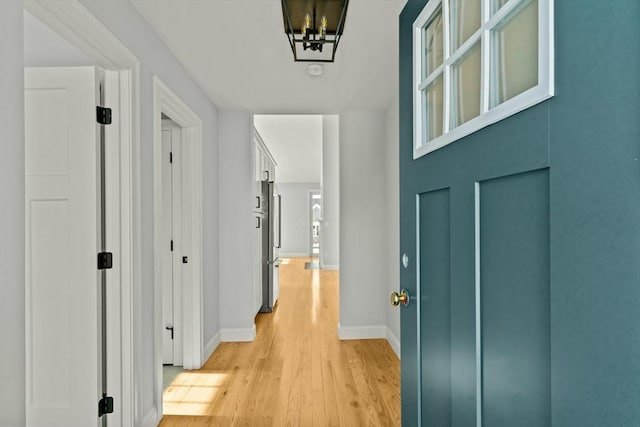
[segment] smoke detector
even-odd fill
[[[307,66],[307,73],[311,76],[319,76],[323,74],[323,68],[322,64],[320,64],[312,63]]]

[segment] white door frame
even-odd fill
[[[116,70],[105,75],[107,87],[106,99],[117,100],[117,105],[113,105],[114,125],[105,129],[109,149],[106,154],[107,176],[107,240],[108,250],[114,253],[114,266],[119,263],[110,273],[108,291],[108,345],[109,389],[116,402],[116,410],[109,418],[109,425],[127,427],[137,425],[134,419],[136,399],[134,392],[134,376],[133,343],[140,339],[139,321],[134,316],[133,307],[141,304],[140,287],[133,291],[132,282],[140,283],[141,238],[140,199],[133,201],[133,194],[140,194],[139,123],[139,60],[124,45],[77,0],[60,2],[24,0],[24,8],[65,39],[96,60],[96,65],[106,70]],[[134,324],[139,326],[134,330]]]
[[[155,75],[153,81],[153,154],[154,170],[154,275],[155,355],[154,366],[157,380],[156,384],[157,388],[156,400],[158,408],[162,408],[162,294],[162,274],[160,245],[167,244],[161,240],[161,204],[162,184],[161,133],[162,123],[161,115],[163,112],[182,128],[183,201],[184,207],[182,218],[183,224],[183,254],[189,257],[187,268],[183,270],[183,358],[184,369],[196,369],[202,367],[202,303],[203,273],[202,210],[202,152],[203,148],[201,119],[174,93]]]

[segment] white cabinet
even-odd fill
[[[264,143],[258,132],[254,130],[253,162],[254,182],[254,188],[252,204],[253,208],[253,267],[254,289],[254,301],[256,313],[260,310],[262,304],[264,280],[269,280],[263,277],[263,265],[268,259],[269,255],[264,253],[263,241],[264,237],[263,231],[264,227],[269,227],[264,221],[268,221],[268,214],[265,210],[267,201],[263,200],[262,189],[262,182],[266,180],[271,181],[275,181],[276,163],[273,157]],[[276,288],[273,293],[277,292]]]
[[[253,153],[254,175],[254,181],[261,181],[266,180],[275,181],[276,168],[276,164],[275,160],[264,143],[257,131],[254,131],[254,148]]]

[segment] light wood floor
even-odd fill
[[[338,309],[338,274],[334,271],[304,270],[304,262],[310,259],[294,258],[280,266],[280,299],[273,314],[258,314],[256,319],[257,337],[253,343],[221,343],[201,370],[182,372],[164,394],[164,416],[161,426],[291,426],[296,427],[319,426],[400,426],[400,371],[398,358],[385,340],[364,340],[340,341],[337,337]]]

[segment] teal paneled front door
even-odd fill
[[[412,25],[427,1],[409,0],[400,17],[400,255],[409,261],[401,269],[399,288],[407,288],[411,303],[400,308],[402,335],[402,418],[404,426],[453,427],[611,427],[640,425],[640,198],[640,4],[634,0],[617,0],[614,4],[596,1],[555,0],[555,97],[417,159],[413,159]]]

